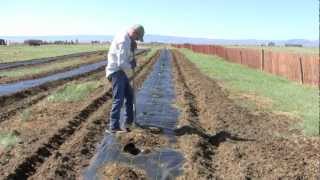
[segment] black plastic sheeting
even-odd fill
[[[158,180],[167,179],[172,179],[182,173],[181,167],[184,160],[184,157],[178,152],[168,148],[159,149],[147,154],[141,153],[135,156],[130,154],[121,152],[122,145],[117,142],[115,135],[108,135],[103,138],[102,144],[99,145],[98,152],[93,159],[90,164],[89,168],[85,170],[84,176],[84,180],[94,180],[99,179],[99,175],[98,171],[105,165],[108,163],[117,162],[126,164],[132,167],[136,167],[145,170],[149,179],[160,179]]]
[[[48,82],[50,82],[67,78],[72,77],[79,75],[96,70],[104,66],[106,66],[107,62],[106,60],[103,61],[87,65],[79,66],[81,67],[77,68],[64,72],[63,72],[37,79],[27,80],[17,82],[8,84],[0,84],[0,96],[7,95],[21,91],[30,88],[34,87],[39,86]]]
[[[164,135],[168,137],[171,143],[175,143],[175,137],[172,131],[175,129],[179,113],[179,111],[171,105],[175,100],[175,94],[172,81],[171,68],[171,55],[168,50],[163,50],[158,60],[154,66],[152,71],[137,94],[136,98],[137,102],[137,122],[143,126],[148,126],[157,127],[163,130]],[[147,154],[141,153],[135,156],[122,152],[123,146],[117,142],[115,135],[106,134],[102,142],[99,146],[96,154],[91,161],[90,165],[85,171],[83,175],[85,180],[92,180],[99,179],[99,169],[104,167],[106,164],[114,162],[124,163],[132,167],[136,167],[145,170],[149,179],[173,179],[183,172],[181,168],[184,162],[184,158],[182,154],[175,150],[168,148],[156,149]]]

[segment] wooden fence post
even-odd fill
[[[261,71],[264,71],[264,49],[262,49],[261,54]]]
[[[240,62],[242,65],[242,59],[243,59],[242,55],[242,51],[240,49]]]
[[[300,75],[301,79],[302,80],[300,80],[302,85],[303,83],[304,85],[304,77],[303,72],[302,59],[303,58],[299,57],[300,68],[300,72],[301,76]]]
[[[228,62],[229,61],[228,56],[227,49],[225,47],[225,58]]]

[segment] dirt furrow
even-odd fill
[[[67,126],[59,130],[41,147],[33,154],[24,160],[6,179],[26,179],[33,174],[37,169],[46,159],[52,155],[52,153],[60,147],[78,128],[86,119],[109,99],[111,98],[111,93],[109,89],[101,96],[96,99],[84,109],[77,114],[72,120],[70,120]]]
[[[199,118],[200,110],[195,94],[193,94],[190,88],[187,84],[186,78],[182,73],[185,69],[182,70],[183,66],[174,53],[173,58],[173,75],[174,79],[177,98],[177,105],[181,108],[182,114],[179,119],[179,124],[175,132],[178,137],[179,137],[178,142],[179,147],[186,156],[186,162],[187,166],[184,167],[184,174],[177,179],[194,179],[205,178],[207,179],[212,178],[213,171],[212,163],[213,147],[209,141],[210,135],[206,131],[201,123]]]

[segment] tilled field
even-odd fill
[[[236,104],[228,97],[228,93],[224,90],[213,80],[204,75],[180,53],[173,51],[160,51],[148,61],[140,61],[136,75],[134,79],[140,89],[137,96],[138,109],[137,120],[141,126],[129,133],[113,137],[104,133],[111,106],[111,89],[109,84],[105,79],[103,70],[98,70],[78,77],[47,84],[43,86],[24,91],[9,97],[2,97],[1,102],[0,130],[15,132],[22,140],[10,150],[0,150],[0,179],[86,179],[85,172],[103,156],[108,160],[96,169],[101,179],[235,179],[319,179],[320,167],[319,159],[320,143],[319,138],[305,137],[299,132],[290,130],[289,125],[296,121],[285,116],[277,115],[266,112],[249,110]],[[67,83],[80,83],[93,80],[100,81],[105,85],[99,87],[82,102],[69,102],[49,103],[46,97],[60,88]],[[29,121],[22,122],[18,112],[29,108],[33,115]],[[109,140],[117,142],[110,143],[117,147],[104,147],[110,144]]]

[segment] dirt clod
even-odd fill
[[[147,178],[146,174],[143,170],[125,165],[117,163],[113,163],[115,164],[109,164],[104,167],[103,170],[102,174],[100,178],[102,180],[115,180],[113,179],[122,180],[146,180]]]
[[[164,137],[157,135],[154,134],[143,129],[135,129],[128,133],[124,133],[118,136],[117,137],[117,138],[122,145],[127,145],[133,146],[133,144],[136,148],[143,149],[147,149],[151,150],[155,148],[158,148],[168,143],[168,140]]]

